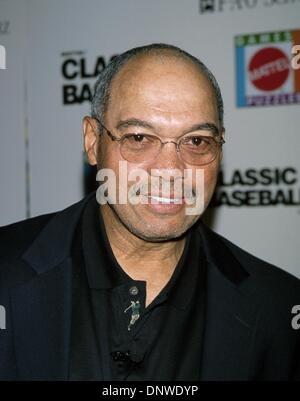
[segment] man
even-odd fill
[[[1,228],[0,303],[6,310],[6,329],[0,331],[0,378],[5,379],[130,380],[291,380],[300,378],[300,332],[292,327],[292,308],[300,302],[300,283],[295,277],[252,256],[210,230],[201,222],[201,216],[213,195],[224,144],[223,104],[219,87],[210,71],[197,59],[178,48],[161,43],[133,49],[114,58],[98,79],[92,105],[92,116],[84,119],[84,144],[90,164],[107,173],[107,177],[99,176],[99,190],[63,211],[38,217]],[[108,181],[109,171],[114,173],[115,181]]]

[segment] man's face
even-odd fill
[[[109,103],[105,116],[105,126],[116,136],[120,138],[124,135],[130,133],[150,134],[159,136],[164,141],[174,141],[192,131],[193,127],[203,123],[213,123],[219,128],[216,102],[210,83],[191,63],[171,57],[158,58],[146,56],[130,61],[119,73],[112,85]],[[196,168],[204,169],[204,204],[206,209],[215,187],[220,160],[220,152],[212,163],[202,166],[195,166],[182,161],[173,142],[163,145],[160,152],[154,160],[145,159],[141,162],[127,162],[127,169],[128,175],[134,169],[140,168],[146,171],[148,175],[148,189],[143,189],[144,200],[148,198],[147,204],[114,204],[104,207],[111,207],[111,215],[127,228],[132,234],[149,241],[161,241],[179,237],[191,227],[200,215],[187,215],[186,210],[186,205],[183,200],[181,204],[155,202],[149,195],[161,196],[161,187],[151,187],[150,182],[151,176],[159,176],[161,171],[167,172],[176,169],[183,173],[185,169],[191,169],[193,178],[192,189],[196,193]],[[109,168],[115,171],[117,179],[117,200],[119,185],[130,187],[134,182],[119,182],[119,162],[124,160],[120,152],[120,147],[119,143],[110,139],[108,135],[103,132],[100,145],[97,149],[97,160],[98,168]],[[176,197],[173,186],[171,181],[171,196]],[[193,131],[193,134],[204,135],[201,131]]]

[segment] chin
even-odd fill
[[[179,239],[179,238],[183,236],[187,231],[194,223],[186,225],[181,225],[176,227],[175,228],[173,224],[172,227],[163,227],[161,224],[160,226],[146,225],[142,227],[128,227],[132,234],[146,241],[151,242],[161,242]]]
[[[171,240],[175,240],[183,236],[191,226],[193,226],[200,216],[186,217],[188,216],[161,216],[159,219],[155,216],[146,216],[141,213],[135,213],[134,215],[121,208],[117,209],[113,207],[113,209],[124,227],[135,236],[145,241],[154,242],[162,242]]]

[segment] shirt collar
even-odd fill
[[[101,213],[100,207],[95,197],[92,197],[85,207],[82,218],[82,244],[88,282],[89,287],[95,289],[111,289],[126,284],[132,284],[139,283],[128,276],[118,263],[113,253],[106,233],[105,226]],[[199,286],[199,293],[204,288],[206,264],[203,250],[199,243],[200,237],[196,230],[190,229],[186,236],[186,241],[183,253],[169,281],[162,291],[167,298],[169,302],[179,309],[184,309],[190,301],[195,286]]]

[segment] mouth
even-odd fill
[[[148,196],[148,200],[149,198],[152,203],[157,203],[155,202],[162,204],[182,204],[184,201],[185,200],[181,197],[170,197],[172,198],[167,197],[163,197],[151,195],[152,196]]]

